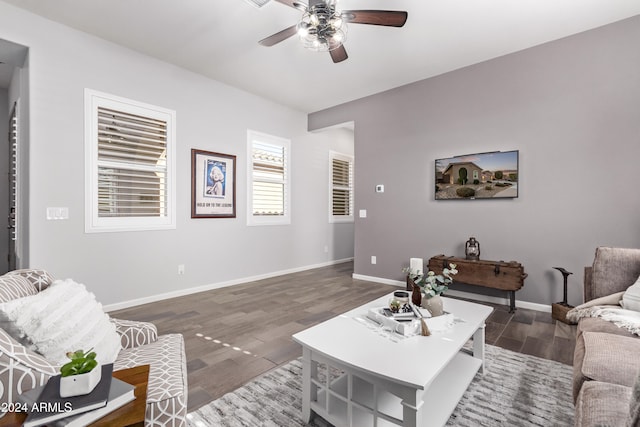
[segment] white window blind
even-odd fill
[[[125,112],[98,107],[98,217],[121,217],[152,216],[161,217],[167,215],[166,194],[166,175],[167,171],[166,156],[167,143],[165,122],[129,114]]]
[[[339,221],[352,221],[354,205],[353,200],[353,157],[333,152],[330,152],[330,221],[334,222]]]
[[[250,181],[248,220],[248,225],[273,224],[289,223],[289,155],[290,144],[288,140],[260,133],[249,131],[248,136],[248,149],[250,162],[249,167],[249,183]]]
[[[87,231],[112,231],[175,228],[173,172],[174,128],[175,112],[164,109],[89,91],[90,120],[87,142],[91,156],[88,160],[90,201]]]
[[[17,221],[18,191],[17,187],[18,175],[18,122],[16,105],[14,105],[11,113],[9,127],[10,151],[10,174],[9,181],[10,185],[9,192],[10,192],[9,221],[10,239],[13,241],[17,241]]]

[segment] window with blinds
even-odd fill
[[[349,221],[353,221],[353,212],[354,206],[353,199],[353,157],[330,151],[330,222]]]
[[[248,193],[249,197],[248,225],[286,224],[290,222],[289,205],[289,159],[290,141],[285,139],[252,131],[248,131],[248,141],[249,165],[248,165],[250,189]]]
[[[174,145],[173,141],[175,112],[164,109],[89,91],[90,115],[89,133],[87,143],[91,157],[88,161],[91,185],[89,231],[112,231],[175,228],[172,180]]]

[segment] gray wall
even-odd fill
[[[591,264],[596,246],[640,247],[640,201],[637,174],[640,151],[640,16],[392,90],[309,115],[309,130],[349,120],[355,120],[356,180],[356,209],[367,209],[368,218],[355,220],[355,274],[390,280],[403,280],[402,268],[412,256],[427,258],[439,254],[464,256],[464,243],[471,235],[480,240],[483,260],[519,260],[529,275],[517,299],[546,306],[562,299],[561,275],[551,267],[563,266],[576,274],[570,276],[569,303],[578,304],[582,299],[583,266]],[[434,201],[434,159],[469,153],[513,149],[520,151],[520,198],[512,200]],[[384,183],[386,192],[376,195],[374,185]],[[377,265],[369,263],[372,255],[377,256]]]
[[[193,288],[222,285],[271,274],[322,265],[353,256],[353,228],[328,224],[328,152],[343,145],[328,134],[306,132],[307,115],[299,112],[53,22],[0,2],[0,37],[29,47],[28,88],[19,95],[28,97],[28,186],[25,190],[28,203],[24,265],[45,268],[58,278],[72,278],[87,285],[102,303],[113,307],[125,301],[144,301],[158,295],[174,295]],[[84,87],[176,110],[177,114],[177,229],[168,231],[84,234]],[[288,226],[246,227],[246,148],[247,128],[292,139],[292,223]],[[192,148],[237,155],[237,219],[190,219],[190,152]],[[69,207],[70,219],[65,221],[47,221],[45,214],[48,207]],[[185,275],[177,275],[177,264],[185,264]]]

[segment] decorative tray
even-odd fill
[[[407,313],[402,313],[408,315],[408,319],[404,317],[400,320],[384,314],[384,307],[368,309],[367,318],[379,324],[384,328],[388,328],[397,333],[404,336],[420,335],[421,331],[421,326],[418,318]],[[445,312],[442,316],[431,317],[430,313],[425,309],[419,309],[429,329],[432,333],[449,329],[454,323],[454,317],[452,313]]]

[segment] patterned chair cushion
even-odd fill
[[[155,342],[158,338],[157,327],[152,323],[148,322],[124,320],[121,319],[111,318],[111,322],[115,324],[117,333],[121,336],[121,345],[123,349],[137,347]]]
[[[34,387],[45,384],[49,378],[57,373],[56,368],[41,356],[31,351],[16,341],[9,335],[4,330],[0,329],[0,385],[0,403],[7,403],[15,401],[17,395]]]
[[[142,346],[122,350],[114,364],[114,370],[118,370],[146,364],[150,364],[149,382],[147,393],[147,406],[145,420],[145,427],[159,427],[170,426],[175,427],[186,426],[187,402],[187,378],[186,359],[184,351],[184,343],[182,334],[169,334],[159,336],[156,342]]]
[[[46,271],[41,269],[21,269],[9,272],[7,275],[18,275],[23,277],[29,281],[36,289],[38,293],[39,292],[45,289],[52,284],[54,280],[52,276]]]
[[[0,277],[0,303],[11,301],[23,297],[34,295],[38,292],[31,282],[24,277],[19,275],[6,274]]]

